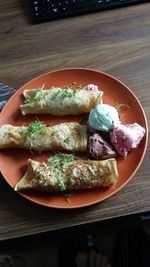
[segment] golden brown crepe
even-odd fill
[[[113,158],[101,161],[85,160],[79,158],[75,158],[73,155],[57,153],[46,161],[41,163],[30,159],[28,161],[28,166],[27,170],[25,174],[20,181],[16,184],[15,189],[17,191],[28,190],[32,190],[46,192],[52,192],[69,190],[73,190],[90,189],[98,187],[109,187],[115,184],[117,180],[118,174],[116,160]]]
[[[4,125],[0,127],[0,149],[9,148],[13,147],[16,148],[22,148],[39,151],[59,150],[70,151],[86,151],[87,147],[87,127],[76,122],[63,123],[52,126],[47,126],[43,123],[37,121],[27,126],[20,126]]]
[[[103,92],[101,91],[95,91],[97,92],[76,89],[66,88],[68,89],[63,89],[58,87],[54,87],[54,88],[47,90],[39,89],[25,90],[23,94],[25,98],[24,104],[20,105],[20,108],[23,115],[28,114],[49,114],[58,116],[71,115],[78,115],[86,113],[89,113],[92,109],[96,107],[97,104],[101,104],[102,102],[102,98]]]

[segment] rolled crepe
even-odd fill
[[[4,125],[0,127],[0,149],[9,148],[22,148],[39,151],[59,150],[70,151],[86,151],[87,147],[87,127],[76,122],[64,123],[59,124],[52,126],[47,126],[38,121],[27,126],[20,126]]]
[[[101,104],[102,102],[102,98],[103,92],[101,91],[90,91],[74,89],[69,89],[54,88],[47,90],[39,89],[25,90],[23,94],[25,98],[24,104],[20,105],[20,108],[23,115],[28,114],[49,114],[58,116],[71,115],[78,115],[88,113],[94,108],[95,108],[97,104]]]
[[[109,187],[115,184],[117,180],[118,174],[116,160],[113,158],[101,161],[85,160],[77,158],[73,158],[73,155],[59,154],[60,159],[58,160],[57,155],[52,156],[48,161],[42,163],[29,159],[28,162],[28,166],[27,170],[25,174],[20,181],[16,184],[15,189],[17,191],[28,190],[32,190],[46,192],[52,192],[69,190],[73,190],[90,189],[98,187]],[[66,157],[65,158],[64,162],[62,157]],[[71,156],[71,160],[67,159]]]

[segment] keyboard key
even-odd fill
[[[59,13],[58,12],[58,8],[52,8],[52,12],[55,14]]]
[[[104,3],[104,1],[102,0],[97,0],[97,4],[100,5]]]

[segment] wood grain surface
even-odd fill
[[[32,23],[30,19],[29,8],[23,5],[24,0],[0,0],[0,82],[9,85],[17,89],[26,82],[40,74],[48,71],[66,67],[88,67],[103,71],[108,73],[123,81],[133,92],[138,97],[146,113],[148,124],[150,124],[150,3],[137,5],[95,13],[38,24]],[[4,240],[57,229],[62,229],[70,226],[82,224],[148,211],[150,210],[150,169],[149,167],[150,151],[149,146],[144,160],[139,170],[133,179],[120,191],[110,198],[101,203],[85,208],[74,210],[57,210],[43,207],[32,203],[24,199],[12,190],[2,177],[0,180],[0,240]]]

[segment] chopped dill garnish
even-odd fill
[[[61,191],[65,191],[66,190],[66,186],[62,177],[61,178],[61,173],[60,171],[57,177],[57,180],[56,185],[60,190]]]
[[[48,159],[48,161],[50,164],[50,166],[54,167],[56,166],[61,169],[64,164],[67,164],[71,162],[75,159],[75,156],[71,154],[64,154],[57,152],[59,153],[57,153],[52,157]]]
[[[35,101],[39,102],[45,98],[45,95],[43,91],[41,90],[43,89],[38,89],[35,94],[34,99]]]
[[[28,127],[27,132],[27,136],[30,136],[31,137],[35,135],[40,133],[44,133],[46,128],[46,125],[44,123],[37,120],[37,121],[31,123]]]
[[[70,98],[74,96],[78,90],[76,89],[61,89],[55,93],[54,98],[59,97],[66,98],[66,97]]]
[[[75,156],[71,154],[63,154],[58,152],[58,153],[55,154],[55,155],[48,159],[49,164],[52,169],[55,168],[57,170],[56,183],[57,188],[61,189],[59,190],[61,191],[65,191],[66,189],[66,185],[64,179],[63,181],[62,170],[63,165],[68,164],[74,160],[75,158]]]
[[[43,91],[42,91],[45,85],[44,83],[43,86],[38,88],[36,91],[35,95],[33,96],[32,97],[27,95],[25,98],[24,103],[26,104],[31,102],[34,101],[40,102],[41,101],[45,98],[45,95]]]

